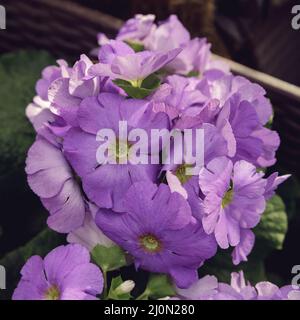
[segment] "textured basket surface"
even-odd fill
[[[109,35],[114,35],[121,25],[122,21],[102,13],[84,8],[68,1],[50,0],[4,0],[0,3],[5,6],[7,13],[7,27],[5,31],[0,31],[0,52],[4,52],[27,48],[45,49],[58,57],[75,59],[82,53],[87,53],[96,46],[96,36],[98,32],[104,32]]]

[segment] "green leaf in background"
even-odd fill
[[[280,185],[278,189],[277,194],[280,195],[284,202],[285,203],[288,220],[291,221],[294,217],[299,219],[300,218],[296,216],[299,211],[300,213],[300,184],[298,179],[293,175],[290,178],[281,185]],[[283,175],[289,173],[279,168],[278,171]]]
[[[117,246],[107,247],[100,245],[98,245],[92,250],[91,255],[95,263],[106,273],[106,272],[115,270],[127,265],[126,257],[124,252],[121,248]]]
[[[35,94],[35,86],[36,82],[41,76],[41,72],[43,68],[50,64],[54,64],[56,60],[47,53],[40,51],[21,51],[17,53],[4,54],[0,56],[0,94],[1,98],[0,103],[0,121],[1,125],[0,132],[0,176],[24,164],[25,157],[28,149],[34,140],[35,134],[33,128],[26,118],[25,113],[25,108],[32,100]]]
[[[264,265],[264,261],[256,256],[254,249],[249,256],[247,262],[242,262],[237,266],[233,265],[231,255],[232,249],[227,250],[223,250],[219,249],[219,250],[215,257],[207,261],[204,266],[199,269],[200,277],[207,275],[213,275],[217,277],[218,281],[228,283],[230,283],[231,275],[232,272],[236,272],[243,271],[247,280],[254,284],[260,281],[266,280],[266,275]]]
[[[174,296],[176,293],[173,285],[170,280],[168,276],[163,274],[152,274],[148,282],[147,286],[145,290],[137,299],[138,300],[146,300],[150,298],[154,299],[158,299],[170,296]]]
[[[18,52],[0,55],[0,79],[1,83],[0,88],[0,120],[1,124],[0,129],[0,183],[1,205],[0,223],[2,230],[2,235],[0,239],[0,256],[27,242],[41,230],[45,227],[44,223],[45,219],[45,211],[36,196],[29,189],[26,176],[24,170],[26,154],[28,149],[35,139],[35,132],[25,115],[26,106],[30,103],[35,95],[35,86],[36,82],[41,76],[41,72],[47,65],[55,63],[55,59],[47,53],[43,51],[22,51]]]
[[[43,257],[47,254],[53,249],[58,246],[65,243],[65,236],[57,233],[49,229],[45,229],[29,242],[25,245],[9,253],[3,257],[0,261],[0,265],[4,266],[6,270],[7,276],[7,290],[0,290],[0,299],[10,299],[13,291],[15,289],[20,278],[20,271],[23,266],[30,257],[34,255],[39,255]]]
[[[161,80],[154,74],[152,74],[142,81],[141,86],[134,86],[131,82],[124,80],[118,79],[113,81],[116,85],[123,89],[128,95],[130,97],[138,99],[143,99],[148,96],[160,86]]]
[[[274,249],[281,250],[282,248],[285,237],[288,227],[287,215],[285,211],[285,206],[281,198],[276,194],[273,198],[268,201],[266,209],[262,216],[260,223],[258,225],[254,230],[256,236],[256,240],[259,241],[263,244],[265,244],[265,248],[261,247],[261,249],[265,254],[267,249],[273,250]]]

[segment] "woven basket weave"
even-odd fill
[[[5,31],[0,31],[0,52],[6,52],[26,48],[46,49],[57,57],[76,59],[82,53],[87,53],[97,45],[96,36],[99,31],[104,32],[109,36],[113,36],[122,24],[121,20],[112,17],[99,12],[84,8],[68,1],[58,0],[2,0],[1,3],[6,9],[7,15],[7,26]]]
[[[57,57],[73,60],[77,59],[81,53],[89,53],[96,45],[96,36],[98,32],[103,32],[112,37],[122,25],[122,21],[106,14],[79,6],[66,0],[2,0],[0,4],[4,5],[7,11],[7,27],[6,31],[0,30],[0,52],[7,52],[20,49],[28,48],[43,49],[47,50]],[[275,108],[275,114],[274,127],[279,132],[282,142],[278,155],[279,165],[287,170],[300,176],[300,100],[291,99],[283,94],[279,95],[271,90],[268,90],[268,94],[271,98]]]

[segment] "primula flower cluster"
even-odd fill
[[[263,281],[258,283],[253,287],[250,282],[246,280],[242,271],[238,273],[234,271],[231,275],[231,283],[229,284],[219,282],[215,276],[208,275],[200,279],[187,289],[183,289],[177,288],[177,296],[172,299],[187,300],[300,300],[300,292],[299,287],[290,285],[279,288],[279,287],[267,281]]]
[[[84,55],[72,66],[59,59],[58,65],[46,68],[36,86],[37,95],[27,109],[26,113],[37,133],[36,141],[29,150],[26,165],[29,185],[49,211],[48,226],[55,231],[68,234],[68,242],[81,244],[91,251],[98,243],[108,247],[117,244],[132,257],[136,267],[155,273],[167,273],[179,289],[179,295],[189,297],[188,287],[197,286],[199,268],[219,250],[233,247],[232,256],[234,265],[246,260],[256,240],[252,229],[259,223],[268,199],[272,197],[278,185],[289,177],[276,174],[267,177],[261,169],[271,166],[276,162],[275,154],[280,142],[278,134],[265,126],[272,116],[272,108],[263,88],[242,77],[233,75],[226,64],[213,58],[207,39],[191,38],[189,33],[174,15],[167,20],[156,25],[154,15],[138,15],[124,24],[115,39],[108,39],[103,33],[98,36],[100,48],[92,52],[97,55],[97,62]],[[102,291],[102,277],[96,269],[78,283],[72,283],[71,278],[75,270],[93,268],[88,264],[86,251],[71,255],[63,251],[80,250],[75,246],[58,248],[43,261],[36,257],[30,259],[22,271],[22,278],[13,298],[28,298],[26,286],[36,286],[30,297],[35,299],[56,297],[67,298],[91,298]],[[181,162],[140,164],[122,163],[121,157],[129,158],[133,140],[122,141],[118,123],[125,120],[131,129],[144,129],[147,133],[154,129],[176,130],[180,135],[186,129],[202,129],[204,134],[204,165],[196,175],[189,175],[185,169],[194,165],[184,157]],[[115,145],[109,146],[118,160],[115,164],[97,162],[97,151],[105,142],[98,137],[99,129],[112,129],[117,138]],[[247,295],[258,297],[262,290],[245,285],[238,290],[231,285],[225,290],[221,284],[215,284],[209,297],[215,299],[229,294],[240,297]],[[60,261],[62,255],[80,267],[64,268]],[[172,143],[168,154],[174,155],[178,146]],[[194,150],[196,146],[185,140],[184,147]],[[37,283],[32,272],[41,274]],[[51,263],[47,262],[54,255],[59,257]],[[127,150],[120,154],[120,144]],[[93,283],[98,276],[98,285]]]

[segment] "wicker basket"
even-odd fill
[[[58,57],[76,59],[82,53],[87,53],[97,45],[96,36],[99,31],[104,32],[110,36],[114,35],[122,24],[122,21],[113,17],[77,5],[68,1],[58,0],[4,0],[0,2],[5,6],[7,13],[7,26],[6,30],[0,32],[0,51],[3,52],[11,51],[23,48],[35,48],[47,50]]]
[[[0,32],[0,52],[6,52],[26,48],[46,49],[57,57],[75,60],[82,53],[87,53],[96,46],[96,36],[98,32],[104,32],[109,36],[113,36],[122,24],[122,21],[113,17],[94,10],[87,9],[68,1],[56,0],[2,0],[2,5],[6,6],[7,14],[7,30]],[[280,86],[280,81],[277,87],[267,85],[268,93],[275,107],[275,118],[274,123],[275,129],[279,131],[282,142],[278,155],[279,165],[287,170],[300,176],[300,95],[291,95],[289,91],[284,89],[278,90]],[[256,79],[254,70],[252,79],[265,85],[269,83],[264,83]],[[236,72],[242,74],[244,72]]]

